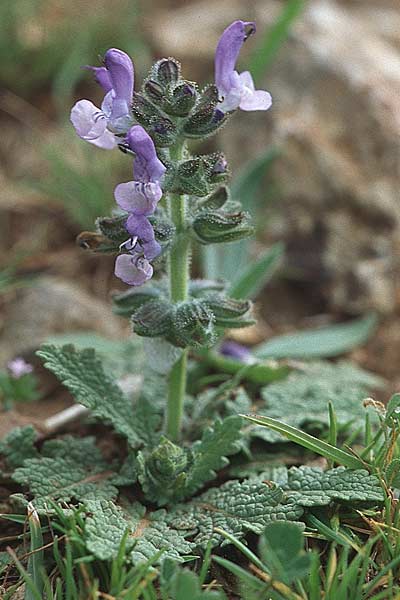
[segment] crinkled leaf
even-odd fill
[[[66,502],[83,500],[91,497],[115,498],[119,492],[113,483],[115,475],[112,465],[105,462],[99,450],[95,445],[94,438],[77,439],[69,436],[63,440],[53,440],[44,444],[41,457],[26,459],[22,467],[17,468],[12,476],[15,481],[29,488],[30,493],[34,496],[33,502],[36,508],[42,509],[50,505],[52,501]]]
[[[85,520],[84,537],[87,548],[95,557],[101,560],[109,560],[116,557],[122,540],[126,531],[129,527],[128,519],[119,506],[109,500],[95,498],[85,502],[85,508],[88,514]]]
[[[0,455],[3,455],[6,459],[7,465],[10,469],[14,469],[22,465],[25,459],[38,457],[38,451],[34,444],[37,438],[37,433],[32,425],[29,426],[16,428],[12,430],[0,444]]]
[[[260,534],[267,523],[277,520],[285,520],[296,521],[303,515],[303,508],[292,500],[285,498],[284,492],[280,487],[259,482],[247,481],[230,481],[217,488],[212,488],[186,505],[178,505],[174,511],[168,514],[168,523],[176,529],[191,531],[195,545],[205,547],[210,539],[216,544],[220,543],[223,538],[213,530],[217,527],[240,538],[250,531]]]
[[[162,556],[181,561],[181,556],[192,552],[194,545],[184,539],[184,535],[168,526],[165,520],[165,511],[158,511],[146,514],[146,508],[136,502],[129,508],[129,512],[116,505],[112,501],[96,498],[84,503],[88,514],[85,520],[84,536],[88,549],[98,558],[102,560],[116,558],[122,538],[128,528],[128,543],[131,547],[131,557],[133,562],[141,562],[152,558],[158,551],[163,550]]]
[[[73,346],[68,345],[60,347],[45,344],[37,354],[44,360],[45,366],[55,374],[74,396],[76,400],[91,410],[93,415],[111,424],[117,432],[125,436],[132,447],[137,447],[148,441],[149,432],[154,432],[159,422],[159,415],[152,413],[150,405],[142,408],[142,413],[140,417],[133,409],[132,403],[128,400],[114,380],[106,374],[100,361],[97,357],[93,349],[76,350]]]
[[[325,506],[332,502],[369,503],[381,503],[384,499],[383,491],[378,478],[363,469],[349,469],[342,467],[331,469],[325,472],[318,468],[302,466],[289,469],[287,486],[284,486],[287,495],[300,505],[306,507]]]
[[[236,453],[241,449],[239,441],[241,437],[242,418],[237,416],[231,416],[221,421],[216,421],[213,427],[207,428],[204,432],[201,440],[195,443],[192,448],[193,456],[193,463],[188,475],[185,490],[185,496],[189,496],[193,494],[202,487],[207,482],[216,477],[216,472],[229,464],[229,460],[226,457]]]
[[[369,395],[371,388],[382,386],[382,381],[377,377],[347,362],[335,364],[316,362],[306,365],[302,372],[293,372],[284,380],[270,384],[262,389],[263,406],[257,408],[257,414],[266,416],[280,420],[291,426],[304,429],[311,425],[327,426],[329,422],[328,403],[331,402],[334,408],[338,423],[343,426],[352,423],[352,428],[363,426],[365,418],[366,409],[363,404],[363,400]],[[259,427],[251,430],[251,435],[269,442],[281,442],[285,439],[280,434],[266,428]],[[370,417],[374,418],[373,410]]]

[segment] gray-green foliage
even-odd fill
[[[339,426],[345,426],[351,424],[352,429],[363,426],[366,412],[363,401],[370,393],[371,388],[379,387],[382,383],[379,378],[347,362],[333,364],[321,361],[305,364],[300,371],[294,371],[284,380],[272,383],[262,389],[263,406],[257,407],[258,414],[281,420],[287,424],[300,428],[307,428],[311,427],[326,428],[329,422],[328,403],[331,402],[334,408]],[[267,429],[257,427],[251,431],[251,435],[269,442],[284,441],[283,437],[279,434]]]
[[[47,368],[52,371],[74,396],[76,400],[91,410],[92,414],[103,421],[111,423],[115,430],[126,437],[131,447],[138,447],[154,438],[153,432],[158,428],[160,421],[158,413],[154,406],[144,400],[137,403],[137,410],[133,411],[133,402],[127,398],[114,380],[107,374],[93,349],[76,350],[72,345],[57,347],[53,345],[44,345],[38,353]]]
[[[181,556],[192,552],[193,544],[185,539],[185,535],[176,529],[169,527],[165,518],[165,510],[146,513],[146,508],[137,502],[131,505],[125,510],[108,500],[97,498],[84,503],[88,515],[85,520],[84,537],[88,549],[98,558],[102,560],[110,559],[116,556],[122,539],[128,529],[129,551],[134,562],[140,562],[149,559],[159,550],[163,550],[163,556],[181,560]]]
[[[132,558],[137,561],[144,560],[162,548],[164,557],[180,558],[186,554],[204,550],[211,539],[213,546],[223,543],[223,537],[214,529],[219,528],[239,539],[249,532],[260,534],[268,523],[279,521],[291,521],[300,526],[307,509],[321,507],[334,503],[366,503],[377,506],[383,502],[383,493],[378,479],[366,471],[337,468],[324,473],[321,469],[303,467],[289,469],[279,485],[265,480],[230,481],[219,487],[212,488],[186,503],[170,507],[169,511],[161,510],[149,513],[138,502],[128,508],[116,506],[111,500],[104,499],[84,501],[87,517],[85,523],[85,538],[89,548],[97,557],[102,559],[114,557],[125,531],[129,530],[129,539],[135,541],[132,550]]]
[[[205,483],[218,477],[216,472],[229,464],[227,457],[238,452],[240,448],[242,418],[237,416],[231,416],[221,421],[217,419],[212,427],[208,427],[204,432],[202,438],[193,444],[190,450],[181,448],[164,438],[156,448],[146,455],[143,451],[138,454],[139,472],[139,479],[147,498],[160,505],[178,501],[191,496],[203,487]]]
[[[13,429],[0,443],[0,454],[5,457],[7,469],[14,469],[22,465],[25,460],[29,458],[35,458],[38,456],[38,452],[34,444],[38,435],[32,425]]]
[[[105,460],[92,437],[84,438],[76,438],[68,436],[63,439],[50,440],[44,443],[39,457],[26,458],[21,466],[16,469],[13,474],[13,479],[27,488],[34,497],[33,503],[36,508],[43,509],[50,508],[54,501],[66,503],[80,501],[91,498],[98,497],[110,499],[117,497],[118,493],[114,480],[118,481],[118,465],[109,463]],[[130,482],[135,481],[135,474],[133,473]]]

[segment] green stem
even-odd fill
[[[169,255],[169,282],[170,298],[173,303],[177,303],[186,300],[188,296],[190,257],[190,243],[186,231],[187,226],[186,219],[186,197],[176,194],[169,194],[168,203],[170,217],[176,228],[176,236]],[[178,361],[173,366],[169,376],[167,417],[167,433],[170,439],[174,441],[178,440],[180,434],[186,385],[187,371],[187,350],[184,350]],[[183,145],[178,145],[170,151],[171,159],[179,161],[182,157]]]

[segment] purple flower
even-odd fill
[[[244,346],[232,340],[224,340],[219,349],[219,353],[229,358],[232,358],[241,362],[250,364],[254,362],[255,360],[251,352]]]
[[[270,94],[266,91],[260,90],[255,90],[254,82],[250,73],[247,70],[239,74],[235,69],[237,59],[241,48],[246,39],[255,32],[255,24],[251,22],[235,21],[228,27],[224,31],[218,43],[215,56],[215,82],[222,100],[218,106],[220,111],[227,112],[240,108],[245,111],[262,110],[266,110],[270,108],[272,101]]]
[[[125,138],[131,150],[135,153],[134,166],[134,181],[122,183],[116,186],[114,193],[117,204],[124,210],[129,213],[126,223],[126,228],[131,238],[121,245],[121,249],[128,250],[129,254],[123,254],[117,258],[115,274],[126,283],[133,285],[141,285],[153,275],[153,269],[149,262],[158,256],[161,251],[161,245],[156,241],[153,227],[147,217],[153,214],[162,195],[162,189],[160,183],[166,169],[162,162],[158,158],[154,144],[151,138],[140,125],[132,126]]]
[[[139,254],[134,253],[132,254],[122,254],[117,257],[115,265],[115,275],[129,285],[136,286],[140,286],[153,276],[153,268],[147,259]]]
[[[11,375],[14,379],[18,379],[24,375],[33,372],[33,366],[25,361],[23,358],[19,357],[12,360],[7,363],[7,367]]]
[[[117,204],[125,211],[133,213],[137,216],[147,216],[154,213],[156,207],[158,202],[162,196],[162,191],[160,183],[166,169],[162,162],[158,158],[153,141],[141,125],[134,125],[128,132],[126,139],[131,150],[135,153],[134,166],[134,179],[136,180],[117,185],[114,193]]]
[[[78,135],[83,139],[101,148],[112,149],[117,145],[118,140],[114,134],[126,133],[132,121],[130,106],[132,101],[134,78],[133,64],[127,54],[118,49],[112,48],[107,51],[104,60],[105,67],[86,67],[94,72],[96,81],[100,84],[106,93],[100,109],[88,100],[79,100],[71,110],[71,121]]]

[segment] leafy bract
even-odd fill
[[[132,447],[137,447],[147,442],[159,425],[160,420],[159,416],[147,401],[139,410],[134,412],[132,402],[123,393],[117,384],[104,370],[93,349],[76,350],[73,346],[69,345],[58,347],[51,345],[44,345],[37,354],[43,359],[46,367],[54,373],[73,395],[77,401],[92,411],[93,415],[111,424],[117,432],[125,436]]]
[[[138,453],[139,480],[146,498],[160,506],[181,500],[191,496],[203,487],[205,483],[217,477],[216,471],[229,464],[227,457],[240,451],[240,445],[242,418],[237,416],[230,416],[222,421],[217,419],[212,427],[208,427],[204,432],[201,440],[195,442],[190,449],[182,448],[176,445],[166,438],[162,438],[158,446],[151,450],[151,452],[142,451]]]
[[[5,457],[7,465],[10,469],[14,469],[22,465],[25,459],[30,458],[34,458],[38,456],[38,452],[34,444],[37,438],[37,434],[33,426],[27,426],[25,427],[19,427],[14,429],[6,436],[4,440],[0,442],[0,454]]]
[[[257,408],[257,414],[280,420],[291,426],[304,429],[311,426],[324,427],[329,424],[328,403],[332,403],[339,426],[352,424],[352,428],[363,426],[365,418],[366,409],[363,404],[363,400],[369,395],[371,388],[378,387],[383,383],[379,378],[347,362],[335,364],[320,362],[316,362],[305,365],[302,372],[293,372],[284,380],[270,384],[262,389],[262,397],[265,405]],[[284,441],[282,435],[261,427],[251,430],[251,435],[269,442]],[[371,418],[375,417],[371,410]]]
[[[63,439],[52,440],[44,443],[40,458],[27,458],[21,467],[17,468],[13,474],[13,479],[19,483],[28,487],[30,492],[34,497],[33,504],[38,509],[49,508],[54,501],[66,503],[80,501],[90,498],[114,498],[118,495],[118,491],[114,484],[114,480],[118,477],[115,466],[108,463],[103,459],[100,450],[96,447],[94,438],[75,438],[68,436]]]

